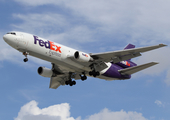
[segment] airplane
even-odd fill
[[[87,76],[103,79],[110,81],[115,80],[126,80],[131,78],[131,75],[142,70],[152,66],[158,64],[157,62],[152,62],[140,65],[138,65],[130,60],[136,57],[141,56],[141,53],[156,49],[161,47],[168,46],[164,44],[158,44],[158,45],[136,48],[134,44],[129,44],[122,50],[108,52],[100,53],[87,53],[59,44],[31,34],[22,32],[13,31],[9,32],[3,36],[4,41],[12,47],[22,53],[26,57],[23,59],[26,63],[28,60],[28,55],[36,57],[46,61],[51,62],[52,66],[51,69],[44,67],[40,66],[37,71],[39,75],[50,78],[50,83],[49,88],[56,89],[61,85],[68,85],[72,86],[76,84],[76,80],[80,79],[83,81],[87,79]]]

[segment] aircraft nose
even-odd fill
[[[3,38],[6,43],[7,39],[7,37],[6,33],[3,37]]]
[[[5,34],[3,37],[4,41],[8,43],[9,42],[13,40],[12,36],[8,34]]]
[[[11,46],[13,46],[14,45],[16,41],[15,42],[15,37],[13,35],[9,34],[5,34],[3,37],[4,41]]]

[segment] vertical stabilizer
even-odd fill
[[[127,49],[135,48],[135,45],[131,44],[128,44],[124,49],[124,50]]]
[[[125,68],[127,67],[133,67],[133,66],[137,66],[137,64],[131,61],[131,59],[125,61],[120,62],[120,64],[119,65]],[[135,48],[135,45],[132,44],[128,44],[124,49],[124,51],[125,49],[132,49],[132,48]],[[124,65],[122,65],[124,63]],[[126,66],[123,66],[126,65]],[[125,63],[127,63],[125,64]]]

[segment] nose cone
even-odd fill
[[[5,34],[3,37],[4,41],[7,43],[11,42],[12,40],[13,42],[13,38],[14,39],[12,35],[8,34]]]
[[[7,40],[7,35],[4,35],[3,38],[6,43]]]
[[[3,37],[4,41],[8,44],[13,47],[16,43],[15,36],[10,34],[5,34]]]

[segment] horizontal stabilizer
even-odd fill
[[[159,64],[155,62],[151,62],[149,63],[148,63],[136,66],[124,69],[119,70],[119,72],[123,75],[130,75],[142,70],[157,64]]]

